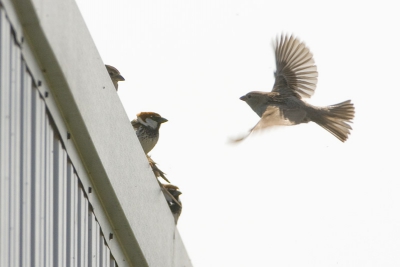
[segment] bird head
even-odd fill
[[[253,110],[255,112],[261,117],[265,109],[265,105],[267,102],[267,97],[266,93],[257,91],[252,91],[241,97],[240,96],[240,100],[245,101]]]
[[[167,122],[168,120],[162,117],[157,113],[153,112],[142,112],[137,114],[137,121],[143,125],[149,127],[153,129],[159,129],[160,125],[163,123]]]
[[[118,89],[118,81],[125,81],[125,79],[124,78],[116,68],[110,65],[105,65],[111,79],[116,89]]]

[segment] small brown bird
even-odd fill
[[[162,117],[158,114],[154,112],[142,112],[137,114],[137,119],[132,120],[131,123],[135,130],[138,138],[146,155],[152,150],[157,143],[159,138],[159,131],[161,124],[167,122],[168,120]]]
[[[182,204],[179,198],[179,197],[182,193],[180,192],[178,187],[170,184],[161,184],[161,188],[163,193],[172,213],[175,220],[175,224],[177,224],[177,222],[181,213],[182,209]]]
[[[137,119],[132,120],[131,123],[134,129],[144,151],[147,157],[150,167],[151,167],[156,178],[160,177],[169,183],[170,182],[166,177],[164,172],[160,170],[156,164],[148,154],[154,147],[157,143],[159,138],[159,131],[161,124],[168,121],[168,120],[162,117],[158,114],[154,112],[142,112],[137,114]]]
[[[119,71],[114,67],[110,65],[105,65],[111,79],[114,85],[116,90],[118,91],[118,82],[121,81],[125,81],[124,77],[122,76],[121,75]]]
[[[355,111],[354,107],[350,100],[345,101],[338,104],[325,107],[312,106],[301,99],[312,96],[316,87],[318,74],[316,65],[314,63],[313,56],[309,49],[301,42],[292,36],[289,37],[282,35],[280,39],[278,37],[274,46],[276,63],[275,83],[271,92],[267,92],[253,91],[239,98],[246,102],[261,119],[250,131],[246,136],[235,140],[240,141],[246,138],[251,132],[260,130],[271,126],[280,125],[296,125],[302,123],[307,123],[311,121],[316,123],[331,133],[341,141],[345,142],[350,134],[351,126],[349,125],[354,117]]]

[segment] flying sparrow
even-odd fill
[[[175,220],[175,224],[177,224],[177,222],[181,213],[182,209],[182,204],[179,198],[179,197],[182,193],[180,192],[178,187],[170,184],[160,184],[161,186],[162,191],[168,204],[173,215]]]
[[[345,101],[334,105],[323,107],[313,106],[301,100],[312,96],[316,87],[318,74],[316,65],[314,63],[313,56],[309,49],[301,42],[292,36],[282,36],[277,39],[274,47],[276,63],[275,83],[271,92],[252,91],[239,98],[246,102],[261,119],[250,131],[247,135],[234,141],[240,141],[244,139],[253,131],[257,131],[275,125],[296,125],[302,123],[307,123],[311,121],[316,123],[331,133],[341,141],[345,143],[352,128],[349,124],[354,117],[355,111],[354,107],[350,100]]]
[[[159,138],[159,129],[162,123],[169,121],[158,114],[154,112],[142,112],[137,114],[137,119],[132,120],[131,123],[136,132],[136,134],[139,140],[146,155],[152,150],[157,143]]]
[[[105,65],[107,70],[114,85],[116,90],[118,91],[118,81],[125,81],[125,79],[121,76],[119,71],[114,67],[109,65]]]

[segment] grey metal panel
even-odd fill
[[[0,266],[88,266],[89,259],[96,266],[111,266],[110,260],[111,255],[93,211],[88,209],[90,205],[61,141],[46,108],[46,104],[39,91],[34,85],[31,74],[22,58],[20,49],[12,37],[9,23],[2,8],[0,11],[0,86],[0,149],[0,194]],[[89,238],[88,229],[93,230]]]
[[[0,107],[0,178],[1,176],[0,185],[0,213],[1,217],[0,232],[0,258],[0,266],[9,266],[9,242],[10,242],[8,233],[9,227],[9,222],[8,218],[9,210],[9,199],[11,195],[9,191],[10,181],[10,160],[9,156],[10,130],[10,90],[5,90],[10,87],[10,68],[9,64],[10,60],[10,26],[5,16],[4,10],[0,10],[0,45]]]
[[[111,220],[113,228],[108,229],[108,233],[113,232],[117,238],[108,245],[117,251],[118,243],[122,245],[125,253],[119,255],[119,264],[131,264],[157,266],[171,265],[173,255],[171,255],[173,243],[172,234],[175,229],[175,224],[158,185],[152,173],[122,105],[104,68],[104,64],[101,59],[76,4],[72,1],[46,0],[26,1],[20,6],[16,0],[14,2],[22,23],[26,23],[25,32],[28,36],[41,67],[46,70],[45,77],[52,86],[50,92],[57,101],[57,109],[61,110],[72,136],[71,140],[65,142],[68,151],[77,151],[77,157],[84,161],[83,169],[79,169],[78,173],[87,171],[90,175],[89,179],[85,184],[92,182],[99,201],[89,195],[89,199],[99,208],[107,212],[97,215],[102,221]]]

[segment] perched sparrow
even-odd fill
[[[173,215],[175,220],[175,224],[177,224],[177,222],[181,213],[182,209],[182,204],[179,198],[179,197],[182,193],[180,192],[178,187],[170,184],[161,184],[161,188],[164,195],[168,204]]]
[[[349,124],[354,117],[355,111],[354,107],[350,100],[345,101],[338,104],[325,107],[319,107],[313,106],[301,100],[303,99],[312,96],[316,87],[318,74],[316,65],[314,64],[313,55],[305,45],[295,38],[281,35],[280,41],[278,37],[275,46],[276,69],[275,76],[275,83],[271,92],[267,92],[253,91],[239,98],[246,102],[261,119],[250,131],[246,136],[235,141],[240,141],[247,137],[251,132],[275,125],[295,125],[312,121],[316,123],[331,133],[341,141],[345,142],[352,128]]]
[[[121,76],[119,71],[114,67],[109,65],[105,65],[107,70],[114,85],[117,91],[118,89],[118,81],[125,81],[125,79]]]
[[[162,123],[169,121],[158,114],[153,112],[142,112],[137,115],[137,119],[132,120],[131,123],[135,130],[138,138],[146,155],[152,150],[157,143],[159,138],[159,129]]]
[[[147,157],[149,164],[153,171],[153,172],[156,177],[156,178],[160,177],[164,179],[166,182],[170,183],[170,182],[166,177],[164,172],[160,170],[156,164],[148,154]]]

